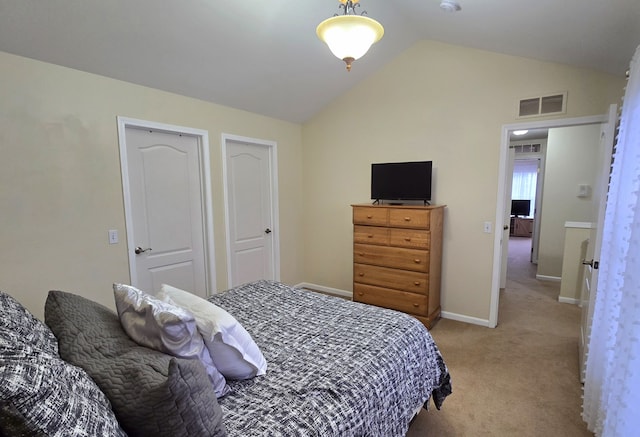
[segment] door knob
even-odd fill
[[[153,250],[150,248],[143,249],[139,246],[135,248],[135,254],[140,254],[149,251]]]
[[[268,228],[266,229],[265,230],[264,232],[267,234],[270,234],[272,231]]]

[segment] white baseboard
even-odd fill
[[[473,324],[486,327],[490,327],[489,320],[453,313],[444,311],[441,311],[441,318],[447,319]]]
[[[316,284],[303,282],[293,286],[296,288],[306,288],[319,291],[326,293],[351,299],[353,298],[353,292],[344,290],[323,286]]]
[[[333,288],[307,282],[303,282],[293,286],[296,288],[306,288],[326,293],[351,299],[353,298],[353,293],[349,291]],[[442,311],[441,312],[441,317],[447,319],[473,324],[485,327],[490,327],[489,320],[482,319],[464,315]]]
[[[561,277],[549,276],[544,275],[540,275],[536,274],[536,279],[543,281],[558,282],[562,281],[561,280]]]
[[[564,296],[559,296],[558,299],[559,302],[564,303],[579,305],[580,305],[581,302],[580,299],[563,297]]]

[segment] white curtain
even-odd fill
[[[609,189],[604,225],[600,267],[586,370],[584,391],[583,418],[597,437],[640,436],[640,201],[640,45],[631,62],[630,73],[622,106],[622,112]]]
[[[530,200],[531,203],[529,216],[533,216],[535,209],[536,188],[538,171],[538,159],[533,159],[522,160],[516,159],[514,162],[514,166],[512,184],[512,199]]]

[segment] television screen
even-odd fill
[[[511,211],[511,216],[524,216],[526,217],[530,215],[530,206],[531,200],[512,200]]]
[[[383,163],[375,163],[371,165],[371,199],[378,200],[421,200],[426,202],[431,200],[432,166],[432,161],[419,161],[417,162]]]

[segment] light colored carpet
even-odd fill
[[[581,418],[581,401],[582,389],[578,373],[578,341],[580,310],[576,305],[558,303],[559,283],[535,280],[535,266],[529,262],[530,239],[514,237],[510,240],[507,288],[501,291],[498,328],[491,329],[441,318],[431,331],[449,368],[452,380],[453,394],[448,397],[439,411],[432,406],[429,411],[422,410],[412,424],[406,437],[447,436],[592,436]]]

